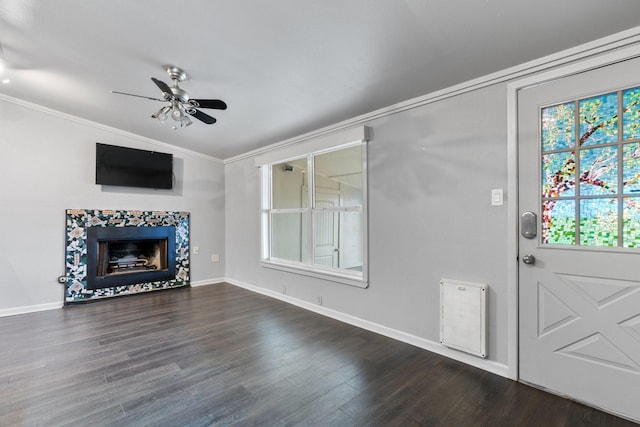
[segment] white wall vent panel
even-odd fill
[[[487,303],[488,285],[471,282],[443,279],[440,282],[440,341],[443,345],[481,357],[486,357],[487,319],[486,313]]]

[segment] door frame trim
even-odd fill
[[[527,88],[594,69],[610,65],[640,56],[640,26],[630,30],[597,40],[574,49],[567,50],[561,58],[554,61],[547,62],[544,70],[531,70],[532,74],[507,83],[507,194],[512,196],[507,198],[507,242],[508,314],[508,341],[507,355],[508,377],[514,380],[519,380],[519,326],[518,321],[519,295],[518,228],[518,140],[518,112],[517,108],[519,91]]]

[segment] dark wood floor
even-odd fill
[[[405,344],[311,313],[291,305],[225,284],[150,293],[37,313],[0,318],[0,426],[106,425],[165,426],[248,425],[392,426],[396,425],[473,426],[633,426],[627,421]]]

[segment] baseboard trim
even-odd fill
[[[509,366],[494,361],[483,359],[448,348],[439,343],[410,334],[334,310],[267,289],[259,287],[227,277],[224,281],[232,285],[286,302],[291,304],[354,326],[403,342],[475,367],[509,379]]]
[[[4,309],[0,310],[0,317],[4,317],[22,314],[24,314],[62,308],[64,303],[60,302],[55,302],[53,303],[49,303],[18,307],[8,309]]]
[[[191,281],[190,284],[191,287],[197,287],[210,285],[214,284],[218,284],[226,281],[226,279],[224,278],[213,278],[211,279],[202,280],[196,281]]]
[[[6,309],[0,309],[0,317],[4,317],[17,315],[62,308],[65,305],[59,301],[54,303],[40,304],[27,306],[17,307]],[[191,287],[196,287],[203,286],[225,282],[225,278],[214,278],[192,282],[190,284]]]

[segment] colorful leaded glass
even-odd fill
[[[617,146],[607,146],[580,150],[580,195],[608,195],[617,192],[618,171],[617,154]]]
[[[574,147],[575,131],[575,103],[568,103],[549,107],[542,109],[542,143],[543,151],[551,151]]]
[[[635,89],[630,89],[623,92],[623,139],[625,140],[636,139],[640,137],[640,88],[633,88]]]
[[[542,242],[549,244],[572,245],[576,243],[575,200],[551,200],[543,202]]]
[[[626,194],[640,193],[640,143],[631,143],[623,145],[623,192]]]
[[[633,198],[629,197],[623,199],[623,246],[631,248],[640,247],[640,198]]]
[[[607,247],[618,246],[618,225],[617,198],[598,198],[596,199],[584,199],[580,201],[580,245],[591,246],[603,246]]]
[[[618,116],[618,101],[617,92],[604,95],[598,96],[579,101],[580,127],[580,138],[579,145],[591,145],[617,142]]]
[[[543,108],[541,112],[542,243],[547,244],[640,248],[640,87]],[[576,109],[578,113],[578,127],[574,126]],[[621,116],[622,126],[617,125]]]
[[[566,197],[575,195],[575,160],[572,152],[562,152],[543,155],[542,160],[542,189],[544,197]]]

